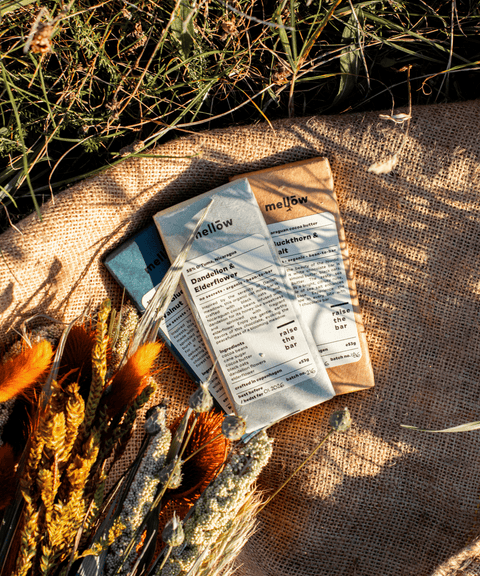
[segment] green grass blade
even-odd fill
[[[376,15],[366,10],[363,12],[365,18],[371,21],[384,26],[388,29],[391,29],[430,45],[439,51],[450,55],[450,50],[448,48],[413,31],[396,24],[386,19]],[[452,53],[453,56],[464,62],[468,62],[469,61],[456,53]],[[411,51],[412,55],[418,56],[418,52]]]
[[[44,101],[48,109],[48,112],[52,125],[56,128],[55,118],[53,113],[47,93],[45,82],[42,70],[41,61],[39,62],[34,58],[31,52],[29,52],[30,58],[36,67],[39,77],[43,95]]]
[[[36,3],[36,0],[7,0],[3,2],[1,7],[0,5],[0,18],[1,18],[8,13],[12,12],[20,8],[27,6],[31,4]]]
[[[274,17],[279,27],[277,28],[281,44],[286,55],[288,61],[293,71],[296,67],[296,57],[295,59],[291,48],[289,39],[284,24],[282,20],[281,13],[285,5],[286,1],[284,0],[280,6],[276,9]]]
[[[174,9],[175,16],[171,26],[172,31],[180,45],[180,53],[183,59],[187,59],[189,56],[193,46],[194,31],[193,20],[196,11],[187,0],[181,0]]]
[[[200,90],[199,90],[197,95],[168,126],[152,137],[148,138],[148,142],[150,146],[164,136],[173,129],[174,129],[177,124],[179,124],[183,117],[201,103],[206,95],[215,84],[217,81],[217,79],[212,79]]]
[[[355,87],[358,73],[361,61],[360,48],[357,44],[360,40],[358,31],[356,25],[357,22],[353,12],[345,26],[342,35],[342,41],[346,44],[346,48],[342,52],[340,58],[340,71],[341,73],[339,87],[333,105],[337,105],[347,97]],[[361,13],[357,15],[361,20]]]
[[[27,155],[27,151],[23,135],[23,129],[18,110],[7,76],[7,73],[2,61],[0,64],[2,71],[2,76],[12,107],[19,132],[19,137],[23,152],[23,165],[24,173],[30,192],[35,209],[36,212],[40,220],[42,220],[40,209],[30,180],[29,168]]]
[[[0,201],[2,201],[6,198],[8,198],[13,204],[17,209],[17,206],[16,202],[14,198],[8,191],[8,190],[1,185],[0,186]]]
[[[332,5],[311,36],[307,42],[303,46],[300,52],[298,66],[300,68],[306,60],[310,52],[318,38],[321,34],[325,28],[327,24],[334,14],[337,8],[342,1],[343,0],[335,0]]]
[[[297,47],[296,30],[295,7],[295,0],[290,0],[290,26],[292,30],[291,33],[291,42],[293,55],[292,56],[294,62],[297,62]]]

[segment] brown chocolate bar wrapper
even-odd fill
[[[236,176],[231,179],[247,178],[264,217],[267,225],[327,212],[334,216],[344,266],[358,335],[358,341],[361,351],[361,356],[359,360],[336,366],[329,366],[326,360],[327,371],[335,390],[336,394],[343,394],[374,387],[374,376],[358,299],[353,271],[350,263],[344,229],[333,185],[333,178],[327,158],[315,158],[254,172]],[[300,204],[299,199],[309,198],[306,202]],[[297,200],[297,204],[292,204],[293,197]]]

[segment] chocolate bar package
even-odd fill
[[[310,328],[337,395],[369,388],[375,384],[352,268],[349,259],[345,234],[334,188],[331,170],[327,158],[316,158],[234,177],[240,179],[247,178],[266,222],[280,259],[287,272],[301,308],[301,314]]]
[[[331,398],[334,391],[312,335],[300,315],[300,310],[296,297],[249,184],[247,180],[238,180],[158,213],[154,218],[171,262],[178,255],[204,209],[213,198],[206,220],[196,236],[184,267],[181,283],[212,359],[216,362],[217,372],[237,413],[246,419],[248,433]]]
[[[104,261],[106,267],[121,286],[125,288],[126,292],[139,311],[143,313],[154,294],[156,288],[168,270],[170,263],[154,222],[139,232],[107,256]],[[206,381],[213,365],[204,343],[182,291],[179,285],[159,327],[159,335],[166,343],[172,352],[194,380],[198,382]],[[227,395],[216,373],[210,383],[210,391],[225,412],[232,413],[232,408]]]

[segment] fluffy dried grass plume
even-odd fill
[[[263,504],[262,496],[254,486],[251,491],[247,494],[242,505],[235,516],[215,543],[210,553],[192,576],[233,576],[237,571],[238,566],[234,562],[249,539],[257,529],[257,515]]]
[[[29,394],[49,368],[53,357],[53,352],[51,344],[46,341],[42,341],[29,348],[25,349],[15,357],[4,362],[0,367],[0,404],[20,395],[24,396]]]
[[[156,359],[163,345],[156,342],[145,344],[138,349],[127,361],[121,369],[115,374],[110,383],[111,389],[107,401],[109,417],[114,417],[121,409],[131,404],[134,399],[139,396],[148,384],[148,378],[152,373]]]

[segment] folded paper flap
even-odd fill
[[[280,218],[287,220],[293,206],[295,210],[295,217],[302,217],[314,212],[328,211],[333,213],[338,212],[333,183],[333,178],[327,158],[317,158],[297,162],[249,173],[236,175],[234,179],[254,177],[256,187],[255,194],[259,205],[263,210],[264,218],[268,224],[275,222]],[[281,206],[276,206],[278,201]],[[339,238],[344,241],[344,237]]]
[[[99,260],[146,223],[156,211],[227,182],[228,176],[326,154],[331,164],[355,273],[376,381],[376,388],[336,399],[298,415],[274,427],[274,456],[260,483],[265,490],[272,491],[290,474],[325,432],[330,411],[348,405],[354,421],[353,430],[328,442],[293,481],[264,509],[259,527],[240,559],[242,576],[310,576],[314,574],[345,574],[395,576],[428,574],[467,543],[478,520],[478,433],[432,436],[399,428],[402,423],[438,429],[479,419],[478,372],[480,353],[477,343],[480,271],[479,165],[480,102],[413,108],[409,133],[374,113],[287,120],[273,124],[275,131],[263,125],[208,132],[170,142],[160,149],[162,155],[185,156],[201,152],[201,157],[179,159],[143,158],[126,163],[66,191],[43,209],[44,223],[31,216],[19,225],[25,236],[11,230],[0,237],[0,308],[3,328],[36,311],[73,319],[91,299],[93,306],[112,293],[118,306],[122,294]],[[179,407],[194,385],[172,361],[168,372],[160,374],[161,393]],[[395,172],[380,176],[367,172],[370,165],[397,151],[405,143]]]

